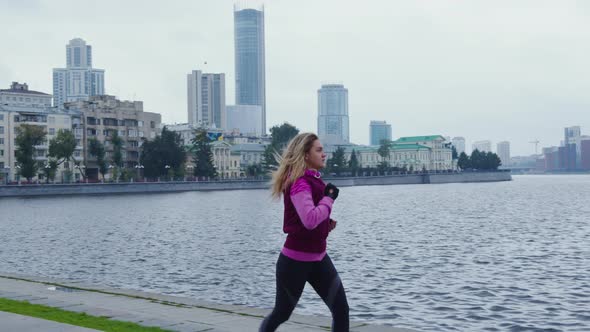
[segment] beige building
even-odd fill
[[[154,139],[161,131],[161,114],[143,111],[143,101],[122,101],[108,95],[101,96],[92,96],[86,101],[77,101],[64,104],[66,110],[77,111],[81,113],[81,126],[73,130],[79,129],[85,152],[90,140],[94,138],[104,144],[106,152],[106,159],[112,164],[113,147],[110,141],[116,131],[123,141],[123,159],[125,167],[132,168],[140,163],[140,149],[143,139],[150,140]],[[88,153],[84,153],[84,158],[86,166],[86,174],[91,179],[98,179],[98,168],[95,158]]]
[[[43,128],[47,135],[44,143],[35,147],[35,159],[41,164],[38,174],[32,181],[43,180],[44,166],[47,166],[49,141],[55,137],[60,130],[71,130],[80,123],[81,117],[79,112],[69,110],[61,111],[51,106],[51,95],[36,91],[29,90],[27,84],[21,84],[13,82],[10,89],[0,90],[0,176],[3,182],[20,181],[19,170],[20,166],[16,160],[15,153],[16,147],[15,140],[19,132],[19,127],[24,124],[39,126]],[[80,179],[80,169],[68,163],[62,163],[57,170],[55,180],[59,182]],[[77,163],[83,162],[83,148],[80,132],[75,132],[78,143],[73,157]],[[69,171],[73,172],[74,178],[68,178]]]

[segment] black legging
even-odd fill
[[[294,260],[280,253],[276,268],[276,282],[277,286],[276,295],[276,302],[273,311],[264,320],[259,328],[259,332],[275,331],[279,325],[288,320],[298,301],[302,293],[306,282],[309,282],[329,308],[332,314],[332,331],[337,332],[349,332],[349,309],[344,288],[337,271],[327,253],[321,262],[303,262]]]

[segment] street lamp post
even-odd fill
[[[112,169],[115,167],[111,164],[109,164],[108,169],[110,170],[111,174],[112,176],[113,174],[112,173]],[[112,179],[111,180],[112,182]]]
[[[168,175],[169,175],[169,171],[171,167],[170,165],[165,165],[165,167],[164,167],[166,170],[166,176],[168,176],[170,178]],[[169,180],[170,182],[170,179]]]
[[[194,171],[194,166],[192,165],[187,165],[186,168],[189,173],[190,171],[191,176],[192,174],[193,169]],[[186,183],[186,179],[187,177],[185,172],[185,174],[185,181]]]
[[[19,165],[17,165],[14,167],[18,170],[15,172],[19,172],[21,168],[21,166]],[[18,185],[21,185],[21,181],[20,174],[18,180]]]
[[[46,178],[47,176],[46,182],[49,183],[49,176],[50,172],[49,170],[51,167],[49,163],[46,163],[44,166],[44,167],[46,170]]]
[[[144,165],[138,164],[134,166],[137,170],[137,178],[140,179],[141,179],[141,170],[144,169]]]
[[[10,167],[8,166],[4,166],[3,170],[5,171],[3,172],[5,177],[5,184],[8,185],[10,180]]]

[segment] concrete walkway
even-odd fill
[[[155,326],[174,331],[200,331],[217,332],[256,331],[263,317],[267,314],[268,310],[238,306],[216,304],[192,299],[151,293],[105,288],[62,280],[32,277],[2,273],[0,277],[0,297],[49,306],[76,312],[83,312],[95,316],[106,316],[112,319],[133,322],[146,326]],[[71,329],[71,325],[36,319],[24,320],[18,315],[2,313],[0,326],[4,327],[5,319],[8,324],[23,324],[22,327],[13,330],[26,332],[31,331],[93,331],[88,329],[78,328]],[[326,317],[292,315],[289,321],[277,330],[283,332],[330,331],[331,319]],[[411,330],[355,322],[351,322],[351,332],[416,332]],[[56,324],[65,327],[55,329]]]

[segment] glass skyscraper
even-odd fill
[[[387,140],[392,141],[392,130],[391,125],[386,123],[386,121],[370,121],[370,145],[380,145],[382,140]]]
[[[348,104],[348,91],[342,84],[328,84],[321,87],[318,91],[318,135],[324,144],[349,144],[349,127]]]
[[[248,8],[243,9],[236,6],[234,9],[234,31],[235,53],[235,101],[236,105],[257,105],[261,106],[262,110],[261,128],[263,133],[266,133],[266,109],[265,86],[265,55],[264,32],[264,11],[262,7],[260,10]]]

